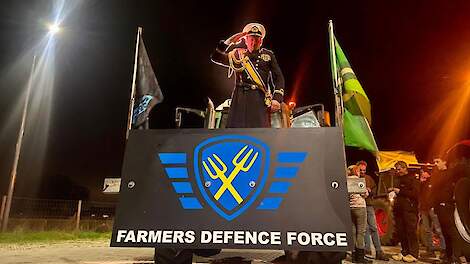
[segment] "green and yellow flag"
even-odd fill
[[[372,122],[371,115],[371,107],[370,102],[364,90],[358,80],[337,40],[333,34],[331,25],[330,36],[330,41],[334,41],[334,45],[330,45],[330,54],[332,70],[335,85],[342,92],[343,106],[343,125],[345,145],[365,149],[375,154],[379,151],[369,124]]]

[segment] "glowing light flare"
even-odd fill
[[[293,98],[299,98],[298,95],[298,91],[300,91],[308,75],[308,71],[314,57],[310,55],[310,51],[312,51],[308,48],[304,48],[302,52],[300,57],[298,59],[299,62],[296,70],[295,71],[294,78],[294,82],[290,88],[289,86],[289,93],[292,97]],[[299,103],[302,103],[302,99],[301,102]]]
[[[40,186],[50,133],[51,115],[53,107],[55,77],[56,71],[55,64],[56,42],[59,40],[53,36],[63,30],[59,25],[64,25],[65,18],[77,7],[86,1],[81,0],[67,1],[67,6],[65,0],[52,0],[53,4],[53,13],[50,19],[51,23],[44,22],[40,23],[44,31],[48,31],[41,39],[25,52],[10,65],[6,67],[8,70],[0,73],[0,79],[5,82],[15,87],[19,94],[16,102],[7,119],[0,128],[0,139],[10,137],[18,132],[18,123],[21,118],[22,110],[24,106],[27,83],[30,79],[32,84],[25,130],[25,135],[22,149],[18,175],[18,179],[27,176],[27,181],[30,186]],[[33,72],[31,72],[31,65],[33,56],[37,56],[36,65]],[[35,190],[30,195],[36,195]],[[16,137],[11,139],[11,141],[16,140]],[[20,86],[24,86],[22,90]]]
[[[289,101],[288,105],[291,111],[292,110],[296,107],[296,102],[294,101]]]
[[[58,25],[60,24],[54,23],[53,24],[49,24],[48,26],[49,34],[54,35],[60,32],[61,30],[60,26]]]
[[[437,103],[433,106],[433,110],[419,123],[417,131],[420,131],[420,136],[424,136],[421,133],[429,133],[429,131],[434,131],[434,139],[429,145],[430,154],[429,159],[443,156],[446,150],[457,142],[467,137],[466,133],[470,128],[470,124],[468,121],[470,118],[470,112],[467,110],[470,109],[470,82],[465,83],[452,83],[453,87],[444,92],[446,93],[441,92],[438,97]]]

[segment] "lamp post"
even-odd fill
[[[2,218],[1,229],[4,233],[7,229],[13,195],[16,179],[17,173],[17,169],[19,161],[26,122],[27,117],[31,91],[33,86],[34,78],[36,70],[37,57],[38,56],[34,55],[33,60],[31,71],[28,82],[26,96],[22,114],[21,125],[19,130],[18,135],[15,151],[15,155],[10,175],[10,181],[7,196],[4,213]],[[48,34],[51,38],[60,31],[60,26],[56,23],[48,25]]]
[[[28,82],[27,88],[26,97],[23,110],[21,124],[18,134],[17,142],[16,144],[14,161],[10,175],[10,180],[4,214],[2,225],[2,232],[6,232],[8,223],[12,199],[16,178],[18,164],[20,155],[26,122],[28,110],[29,101],[34,75],[36,64],[36,55],[34,55],[33,60],[30,76]]]

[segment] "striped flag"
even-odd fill
[[[364,116],[368,123],[371,124],[372,123],[371,114],[371,107],[369,99],[366,94],[364,90],[359,82],[346,57],[336,38],[335,37],[335,42],[336,56],[340,80],[343,87],[343,100],[345,109],[349,111],[352,115],[356,115]]]
[[[344,103],[343,109],[342,123],[344,134],[345,145],[365,149],[376,154],[378,150],[373,134],[370,128],[371,120],[371,107],[369,99],[357,78],[336,38],[333,34],[331,25],[330,34],[330,39],[335,43],[330,48],[330,54],[333,76],[335,87],[342,92],[342,99]]]

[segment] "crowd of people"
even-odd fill
[[[425,167],[415,171],[410,170],[405,162],[399,160],[392,171],[393,175],[392,186],[386,187],[387,195],[377,198],[377,185],[373,177],[367,175],[367,162],[361,161],[348,167],[348,180],[364,178],[366,189],[363,193],[350,193],[349,198],[353,227],[354,249],[351,255],[352,263],[372,263],[372,243],[375,249],[375,259],[385,261],[391,259],[408,263],[417,262],[419,258],[428,259],[437,257],[435,252],[439,252],[439,257],[443,263],[466,263],[464,254],[453,245],[455,228],[452,224],[453,206],[453,194],[452,181],[448,181],[444,184],[435,184],[443,181],[447,168],[444,161],[437,159],[433,171]],[[390,256],[383,251],[377,227],[374,206],[374,199],[385,199],[391,201],[396,230],[394,236],[401,246],[401,253]],[[420,242],[425,249],[420,253]]]

